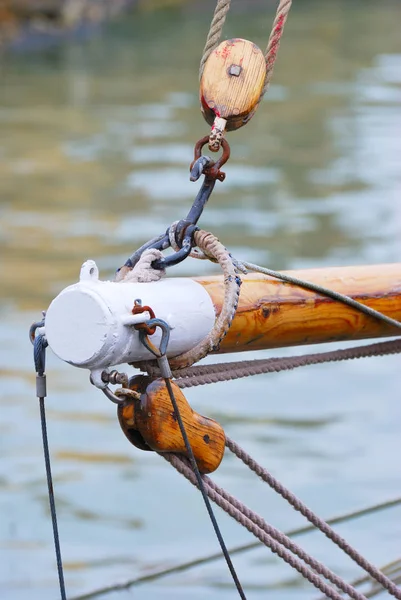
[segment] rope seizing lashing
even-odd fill
[[[241,378],[259,374],[289,370],[303,366],[375,356],[382,356],[401,352],[401,340],[376,343],[363,346],[308,355],[234,362],[203,366],[191,366],[217,349],[229,330],[238,306],[241,282],[239,271],[244,272],[250,271],[262,273],[303,288],[319,293],[395,328],[401,329],[401,322],[386,315],[345,295],[320,285],[250,263],[236,260],[212,233],[200,230],[195,232],[194,239],[197,247],[192,250],[190,255],[195,258],[210,260],[219,264],[223,271],[224,281],[224,297],[222,307],[211,332],[192,349],[170,360],[170,365],[179,386],[183,388]],[[133,364],[152,375],[157,376],[159,372],[153,361]],[[140,263],[122,281],[135,280],[135,269],[140,267]],[[145,263],[150,268],[150,260]],[[144,281],[145,276],[141,275]]]
[[[176,357],[170,359],[170,367],[177,370],[189,367],[203,358],[214,350],[216,350],[228,331],[235,315],[239,299],[241,280],[237,272],[233,259],[228,251],[214,235],[205,231],[201,230],[195,232],[194,239],[197,246],[207,257],[219,264],[222,269],[224,278],[224,302],[221,310],[210,333],[195,346],[190,350]],[[158,369],[153,362],[147,361],[133,364],[153,375],[157,375]]]

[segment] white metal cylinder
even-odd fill
[[[150,305],[157,317],[167,322],[171,329],[167,355],[175,356],[192,348],[212,330],[215,319],[215,312],[211,298],[202,285],[190,279],[181,278],[163,279],[158,282],[146,283],[131,283],[104,281],[98,280],[98,270],[94,261],[88,261],[82,266],[80,281],[64,289],[52,302],[46,314],[45,329],[49,345],[56,355],[72,365],[94,371],[121,364],[154,358],[148,350],[141,344],[138,333],[132,325],[139,320],[131,313],[135,299],[140,299],[143,305]],[[160,340],[160,329],[152,337],[152,342],[157,346]]]

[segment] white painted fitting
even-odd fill
[[[215,320],[215,312],[211,298],[202,285],[190,279],[182,278],[165,278],[157,282],[147,283],[130,283],[103,281],[98,280],[98,269],[94,261],[88,260],[82,266],[79,282],[64,289],[52,302],[46,314],[45,329],[49,346],[59,358],[75,366],[89,369],[94,372],[116,365],[154,358],[152,354],[141,344],[138,333],[131,325],[137,321],[131,313],[135,299],[141,299],[143,305],[148,305],[154,310],[156,317],[165,320],[171,328],[170,339],[167,355],[171,357],[183,353],[193,347],[211,331]],[[151,339],[155,346],[159,344],[161,336],[159,327]],[[145,313],[138,322],[148,319],[149,315]]]
[[[138,314],[132,315],[134,314],[128,314],[124,316],[120,317],[123,324],[127,326],[131,326],[145,322],[151,318],[151,316],[149,312],[145,311],[144,313]]]
[[[223,118],[219,117],[216,116],[214,120],[213,127],[213,129],[216,129],[222,132],[224,131],[227,123],[227,120]]]

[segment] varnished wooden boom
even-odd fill
[[[353,340],[401,335],[401,330],[390,326],[330,298],[268,276],[257,274],[242,275],[243,283],[241,289],[239,305],[231,327],[219,350],[222,353],[264,349],[347,340]],[[319,284],[346,295],[383,313],[397,320],[401,320],[401,264],[384,264],[386,265],[327,268],[285,272],[295,277]],[[221,276],[195,278],[207,291],[211,297],[217,314],[221,311],[223,296],[223,284]]]

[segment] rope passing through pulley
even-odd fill
[[[200,83],[200,99],[203,116],[212,129],[209,139],[209,149],[213,152],[217,152],[223,140],[224,130],[229,131],[235,130],[246,124],[251,118],[258,107],[264,83],[266,67],[263,54],[259,48],[251,42],[241,39],[233,39],[222,42],[211,54],[206,62]]]
[[[219,150],[225,132],[237,129],[249,122],[268,88],[272,75],[281,38],[291,5],[293,0],[280,0],[266,50],[265,54],[252,42],[239,38],[226,40],[219,44],[220,38],[231,0],[218,0],[200,64],[200,100],[202,113],[205,119],[212,128],[209,138],[209,148],[213,153]]]

